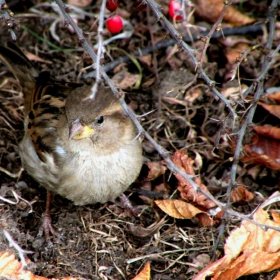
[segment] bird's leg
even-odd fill
[[[52,193],[51,191],[47,191],[46,204],[45,212],[42,215],[42,224],[39,230],[38,235],[39,237],[43,236],[44,233],[45,237],[48,247],[53,247],[53,243],[51,242],[50,233],[60,239],[62,238],[61,234],[60,234],[53,228],[50,215],[50,204],[52,197]]]

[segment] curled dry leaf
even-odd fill
[[[265,109],[270,113],[278,118],[280,118],[280,105],[271,104],[267,104],[262,102],[258,102],[258,105],[262,106]]]
[[[151,272],[150,264],[148,261],[145,266],[141,272],[135,277],[132,279],[130,280],[150,280],[151,278],[151,274],[150,276]]]
[[[186,100],[188,102],[192,104],[195,100],[203,95],[203,91],[202,88],[198,87],[192,87],[186,94],[184,98],[184,100]]]
[[[240,159],[244,162],[249,163],[264,164],[269,168],[275,170],[280,170],[280,128],[267,125],[263,126],[258,126],[252,127],[256,133],[252,139],[250,144],[244,145],[245,155]],[[261,102],[257,103],[267,110],[273,115],[280,118],[280,105],[272,105]],[[268,95],[268,99],[279,100],[280,94],[278,93]],[[234,148],[234,142],[233,145]]]
[[[280,92],[276,92],[272,93],[268,95],[267,96],[268,99],[273,100],[280,102]]]
[[[242,162],[249,163],[263,164],[265,165],[269,168],[275,170],[280,170],[280,142],[277,140],[271,138],[259,136],[260,135],[255,135],[252,140],[251,144],[244,145],[243,149],[244,147],[245,154],[241,159]]]
[[[170,216],[179,219],[190,219],[200,213],[205,213],[191,204],[188,203],[180,200],[155,200],[154,203],[163,211]]]
[[[227,59],[227,61],[231,64],[235,64],[238,58],[241,56],[242,52],[250,48],[249,45],[250,44],[246,44],[241,42],[239,43],[238,43],[231,48],[226,48],[225,51],[225,55]]]
[[[124,70],[120,72],[114,75],[115,76],[111,79],[118,85],[119,88],[124,89],[130,88],[134,86],[139,80],[142,77],[138,74],[134,74],[130,73],[125,70]]]
[[[141,56],[138,58],[140,61],[148,66],[151,66],[153,62],[153,58],[151,54],[147,54],[149,55],[145,55]]]
[[[225,1],[223,0],[194,0],[195,8],[195,13],[200,17],[208,21],[213,23],[217,21],[218,17],[219,17],[224,6]],[[241,13],[231,6],[229,6],[223,19],[224,22],[228,22],[234,26],[241,26],[249,24],[255,22],[255,19],[249,17]]]
[[[280,140],[280,128],[267,125],[263,126],[254,126],[253,128],[255,132],[259,135],[260,135],[272,138],[279,140]]]
[[[226,242],[224,249],[225,253],[224,257],[213,263],[201,271],[193,280],[199,280],[204,279],[208,276],[212,276],[212,280],[233,279],[237,279],[241,276],[271,271],[280,268],[280,232],[273,229],[264,230],[250,222],[246,221],[243,221],[240,227],[232,231]],[[261,224],[270,226],[279,227],[280,223],[279,214],[276,219],[275,212],[272,216],[273,220],[270,219],[268,213],[262,209],[260,209],[253,215],[253,220]]]
[[[187,201],[193,201],[197,206],[201,206],[207,209],[209,209],[215,207],[215,203],[206,198],[203,194],[195,192],[195,191],[188,181],[184,179],[181,175],[176,173],[175,175],[178,181],[178,190],[180,191],[181,197]],[[182,170],[188,174],[191,175],[195,175],[193,168],[193,165],[194,161],[190,158],[187,156],[186,152],[182,150],[177,150],[172,157],[172,161]],[[194,181],[200,188],[208,192],[209,192],[206,186],[202,184],[200,178],[196,177],[195,177]]]
[[[129,228],[131,232],[135,237],[142,238],[146,238],[150,237],[156,233],[159,229],[165,222],[165,219],[161,219],[160,221],[155,223],[147,228],[143,228],[142,226],[138,225],[133,225],[135,224],[129,225]]]
[[[231,196],[231,202],[234,203],[238,202],[241,203],[247,202],[251,201],[254,197],[254,194],[246,189],[246,187],[242,185],[239,185],[238,187],[233,190],[232,189]]]
[[[48,280],[48,278],[43,277],[34,275],[32,272],[23,269],[21,262],[15,259],[15,256],[6,251],[7,252],[1,252],[0,255],[0,277],[3,277],[15,279],[34,280]],[[64,278],[60,278],[60,280],[77,280],[77,278],[70,277],[66,277]],[[55,280],[59,278],[51,278],[51,280]]]
[[[147,174],[146,180],[148,180],[150,181],[155,179],[166,172],[166,167],[163,163],[163,161],[158,161],[160,162],[146,162],[145,165],[147,165],[149,169],[148,176]]]

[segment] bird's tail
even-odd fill
[[[30,100],[32,92],[34,89],[36,82],[35,78],[39,74],[32,64],[22,51],[12,42],[8,42],[6,47],[0,45],[0,59],[8,68],[11,73],[16,77],[20,84],[22,88],[23,94],[24,94],[25,104],[30,104]]]

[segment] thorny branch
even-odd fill
[[[106,0],[102,0],[102,4],[100,10],[99,16],[98,35],[98,46],[96,62],[95,66],[96,70],[96,81],[93,87],[92,88],[92,92],[89,98],[94,99],[95,96],[98,89],[98,86],[101,81],[100,72],[100,62],[103,56],[103,35],[102,37],[104,23],[104,19],[106,3]]]
[[[205,58],[206,51],[209,45],[210,40],[212,37],[215,31],[218,30],[219,27],[222,21],[225,14],[229,7],[232,3],[232,1],[228,1],[227,4],[225,1],[225,4],[223,8],[219,17],[215,23],[212,27],[207,36],[205,38],[204,36],[205,42],[202,52],[201,57],[199,62],[199,66],[202,66]]]
[[[159,9],[159,5],[157,4],[152,0],[147,0],[146,2],[148,3],[158,20],[163,23],[163,26],[176,42],[179,48],[187,53],[191,60],[200,77],[204,80],[209,87],[218,98],[224,102],[231,113],[233,117],[234,121],[237,117],[235,111],[232,107],[229,100],[228,100],[216,89],[215,85],[215,81],[213,81],[209,78],[205,72],[199,64],[195,56],[195,53],[193,49],[189,47],[189,45],[184,42],[182,36],[175,30],[173,26],[162,13]]]

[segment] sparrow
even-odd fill
[[[88,98],[91,93],[91,86],[77,83],[55,81],[47,71],[39,73],[20,49],[13,42],[8,42],[6,47],[0,45],[0,59],[20,83],[24,97],[24,136],[19,145],[19,151],[23,167],[36,181],[48,191],[46,211],[44,215],[43,228],[47,242],[51,245],[49,233],[57,234],[51,225],[51,220],[49,214],[49,208],[51,193],[55,193],[72,201],[76,205],[83,205],[95,203],[104,203],[108,201],[113,201],[126,190],[139,174],[142,164],[142,151],[141,144],[137,137],[137,130],[132,121],[127,115],[112,91],[104,86],[99,86],[96,94],[93,99]]]

